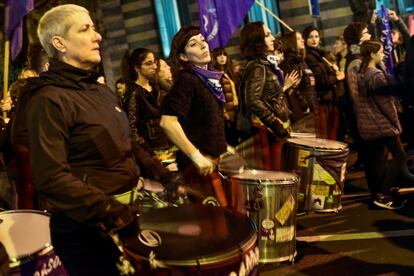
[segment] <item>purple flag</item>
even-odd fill
[[[13,61],[20,52],[22,47],[23,41],[23,23],[22,18],[27,14],[34,8],[33,0],[6,0],[5,7],[5,32],[6,38],[10,39],[11,51],[11,57]]]
[[[255,0],[199,0],[199,8],[200,26],[201,32],[206,39],[211,50],[220,47],[225,47],[234,32],[242,22],[247,13],[253,4]]]
[[[380,40],[383,46],[384,50],[384,63],[386,67],[388,73],[394,75],[394,72],[393,68],[395,63],[394,58],[394,53],[393,51],[394,49],[392,41],[391,33],[391,29],[388,17],[388,13],[387,9],[382,6],[381,7],[381,12],[382,16],[381,21],[381,31]]]

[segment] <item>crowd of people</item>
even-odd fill
[[[350,23],[336,39],[333,52],[323,49],[320,29],[313,26],[275,38],[264,22],[251,22],[244,25],[240,37],[240,48],[245,61],[240,73],[240,62],[231,60],[225,48],[210,49],[198,26],[182,27],[173,39],[169,61],[158,58],[150,49],[140,48],[125,52],[122,64],[122,76],[116,83],[115,92],[98,80],[97,67],[101,61],[99,45],[102,37],[96,30],[87,10],[76,5],[61,5],[46,12],[40,20],[38,34],[41,45],[33,45],[29,55],[29,68],[11,88],[11,102],[5,98],[1,107],[12,117],[5,130],[7,136],[3,145],[4,162],[12,164],[12,175],[16,180],[18,203],[4,208],[46,209],[52,214],[50,224],[52,243],[69,273],[76,275],[116,275],[120,253],[110,238],[104,232],[118,233],[121,237],[137,231],[138,197],[137,185],[141,177],[155,180],[164,185],[169,194],[186,193],[180,188],[187,187],[187,198],[192,203],[212,204],[230,208],[223,183],[216,169],[219,157],[250,138],[254,140],[259,169],[280,171],[283,166],[283,145],[293,132],[313,133],[316,137],[341,141],[351,141],[359,157],[355,169],[363,167],[375,204],[383,208],[396,209],[405,206],[395,191],[402,185],[414,185],[414,177],[408,170],[405,142],[409,148],[414,142],[400,137],[414,139],[409,126],[398,119],[405,115],[405,122],[412,122],[412,103],[414,42],[400,18],[390,9],[389,16],[393,25],[393,41],[398,62],[394,66],[396,75],[390,75],[382,65],[384,49],[370,24],[359,22]],[[171,156],[176,161],[177,169],[167,161]],[[372,23],[377,19],[374,11]]]

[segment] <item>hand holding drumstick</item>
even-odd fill
[[[344,79],[345,77],[345,73],[339,70],[339,67],[335,64],[330,62],[327,58],[323,57],[322,59],[332,68],[335,70],[336,75],[336,79],[339,81]]]

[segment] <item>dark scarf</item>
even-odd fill
[[[220,80],[223,74],[222,72],[217,71],[205,70],[195,66],[193,66],[192,69],[195,74],[203,81],[215,97],[220,101],[224,103],[226,102],[225,97],[223,92],[223,88],[220,83]]]

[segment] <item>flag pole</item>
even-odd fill
[[[259,5],[261,8],[267,12],[279,22],[287,29],[292,32],[294,31],[293,29],[282,20],[275,14],[261,3],[257,0],[255,0],[255,3]]]
[[[9,74],[10,54],[10,41],[7,37],[5,40],[5,48],[4,57],[3,76],[3,100],[7,100],[6,99],[8,95],[8,82]],[[3,111],[3,119],[7,119],[7,112],[5,111]]]

